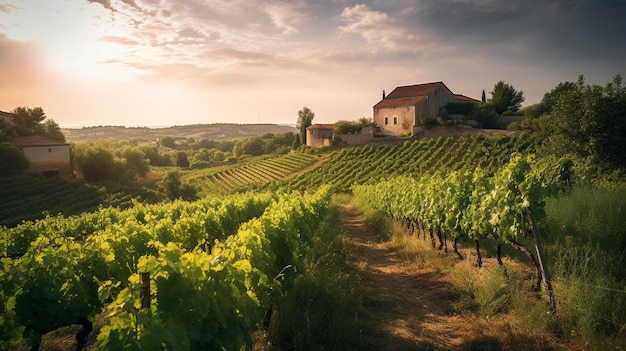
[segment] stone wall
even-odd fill
[[[410,133],[415,121],[415,106],[402,106],[398,107],[387,107],[374,110],[374,121],[381,129],[384,134],[393,135],[400,135]]]
[[[28,172],[32,174],[45,175],[57,175],[65,177],[70,177],[73,175],[73,171],[70,160],[70,145],[51,145],[47,146],[35,146],[21,147],[30,164]]]
[[[349,146],[365,145],[371,142],[374,137],[374,127],[366,127],[362,128],[360,132],[355,134],[335,134],[334,139],[335,143],[342,145],[351,145]]]

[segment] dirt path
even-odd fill
[[[473,314],[460,316],[454,313],[453,304],[455,297],[451,292],[452,285],[447,282],[443,274],[427,267],[421,267],[415,260],[409,261],[402,258],[399,245],[391,241],[384,241],[374,232],[366,226],[364,217],[355,209],[347,205],[342,208],[343,229],[350,234],[354,247],[351,262],[359,272],[364,296],[362,318],[370,324],[363,332],[364,341],[378,350],[494,350],[519,349],[514,346],[524,345],[537,350],[544,349],[527,336],[522,335],[512,330],[517,329],[506,320],[494,322]]]

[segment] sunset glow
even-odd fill
[[[389,92],[396,86],[442,80],[456,93],[479,98],[483,89],[488,93],[497,81],[504,80],[525,93],[525,106],[537,102],[559,82],[575,80],[582,73],[590,83],[606,84],[614,75],[626,75],[626,47],[615,40],[626,36],[626,26],[617,14],[626,13],[625,2],[581,0],[571,7],[567,2],[513,1],[356,1],[165,0],[0,0],[0,110],[9,111],[18,106],[40,106],[62,126],[121,125],[172,125],[225,122],[240,123],[295,123],[298,109],[308,105],[316,114],[315,123],[325,123],[369,117],[384,88]]]

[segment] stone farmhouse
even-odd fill
[[[380,127],[382,133],[390,136],[407,135],[411,135],[416,134],[415,129],[420,125],[422,118],[433,118],[438,116],[449,103],[479,102],[481,101],[462,95],[453,93],[442,81],[413,85],[396,87],[392,92],[385,96],[384,91],[382,100],[373,106],[373,119],[376,125]]]
[[[383,99],[373,106],[373,120],[382,134],[391,137],[417,135],[421,128],[421,121],[425,118],[434,118],[441,115],[449,103],[479,103],[479,100],[460,94],[454,94],[442,81],[413,85],[396,87],[387,97],[383,91]],[[347,145],[363,145],[374,141],[374,127],[363,128],[359,134],[338,135],[334,133],[334,124],[314,124],[306,129],[308,146],[316,147],[332,145],[331,143]]]
[[[27,158],[30,162],[30,166],[27,172],[31,174],[50,176],[59,176],[69,178],[73,176],[73,170],[70,157],[70,144],[65,143],[60,141],[43,136],[35,135],[20,136],[13,139],[12,144],[22,150]]]

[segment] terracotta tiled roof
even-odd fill
[[[374,106],[374,108],[392,107],[414,105],[421,101],[439,86],[444,84],[440,80],[439,82],[435,82],[413,85],[397,87],[383,99]]]
[[[393,107],[414,105],[418,103],[426,98],[426,96],[419,96],[415,97],[399,98],[394,99],[386,98],[382,100],[374,106],[374,108]]]
[[[430,94],[434,90],[440,85],[443,84],[440,80],[439,82],[435,82],[413,85],[396,87],[392,92],[387,95],[385,99],[391,99],[412,97],[423,96]]]
[[[334,129],[335,124],[314,124],[306,128],[307,130],[312,129],[318,129],[316,130],[325,129]]]
[[[455,99],[460,102],[479,102],[481,101],[476,99],[460,94],[453,94],[455,95]]]
[[[23,136],[15,137],[12,141],[13,144],[20,147],[37,146],[49,146],[70,145],[65,142],[43,136],[37,135],[32,135],[28,136]]]

